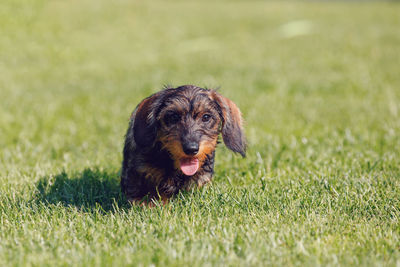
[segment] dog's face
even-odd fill
[[[169,151],[175,163],[175,167],[181,169],[183,173],[189,176],[194,175],[206,157],[214,151],[216,146],[221,122],[216,102],[211,99],[208,94],[199,92],[194,94],[192,91],[186,90],[173,95],[167,98],[164,102],[165,107],[161,109],[157,119],[159,123],[158,140],[162,143],[163,147]]]
[[[141,102],[136,111],[134,127],[134,135],[136,144],[144,148],[152,147],[157,142],[162,143],[162,148],[168,151],[174,162],[175,169],[180,169],[186,176],[192,176],[197,172],[208,155],[212,154],[217,144],[219,133],[222,133],[223,139],[228,148],[245,156],[246,145],[242,129],[242,118],[239,110],[233,102],[223,97],[214,91],[192,86],[183,86],[173,89],[166,89],[155,94]]]

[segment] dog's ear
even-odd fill
[[[136,109],[133,113],[131,119],[134,120],[133,125],[133,130],[135,143],[140,147],[152,147],[155,141],[157,133],[157,128],[156,111],[160,103],[161,93],[159,92],[145,99],[138,105]]]
[[[234,102],[229,99],[222,96],[214,91],[212,91],[212,96],[214,100],[217,104],[220,110],[220,114],[222,121],[222,127],[221,129],[223,140],[226,146],[233,151],[240,153],[245,158],[246,152],[246,142],[242,126],[243,120],[239,109]]]

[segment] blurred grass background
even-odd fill
[[[153,264],[166,265],[191,264],[198,265],[209,264],[338,265],[345,264],[398,266],[400,262],[400,191],[399,187],[400,165],[400,74],[400,7],[397,2],[215,1],[81,1],[7,0],[0,3],[0,262],[9,265]],[[140,100],[166,85],[193,84],[212,88],[221,87],[220,92],[237,103],[244,115],[249,146],[247,159],[239,159],[221,145],[217,154],[215,182],[202,190],[181,195],[166,207],[144,210],[137,207],[129,208],[119,193],[118,180],[123,139],[131,112]]]

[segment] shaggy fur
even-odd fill
[[[245,156],[246,144],[242,128],[242,119],[240,111],[232,101],[222,96],[215,91],[190,85],[186,85],[175,88],[167,88],[150,96],[142,101],[132,113],[123,151],[123,161],[121,177],[121,187],[128,200],[132,202],[142,201],[146,196],[148,200],[161,198],[164,202],[182,189],[187,190],[194,186],[201,186],[207,183],[212,179],[214,164],[215,149],[218,142],[218,137],[221,132],[226,147]],[[197,160],[199,168],[195,174],[190,176],[184,174],[180,168],[181,162],[185,160]]]

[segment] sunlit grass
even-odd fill
[[[0,265],[151,265],[318,265],[400,265],[400,78],[399,73],[400,51],[400,5],[392,2],[349,3],[345,2],[183,1],[10,1],[0,2]],[[194,84],[209,87],[221,87],[220,92],[237,103],[245,116],[249,150],[245,160],[233,154],[221,145],[217,150],[216,171],[213,183],[200,190],[182,193],[166,205],[151,209],[129,206],[119,191],[119,178],[122,144],[130,113],[141,99],[166,85]]]

